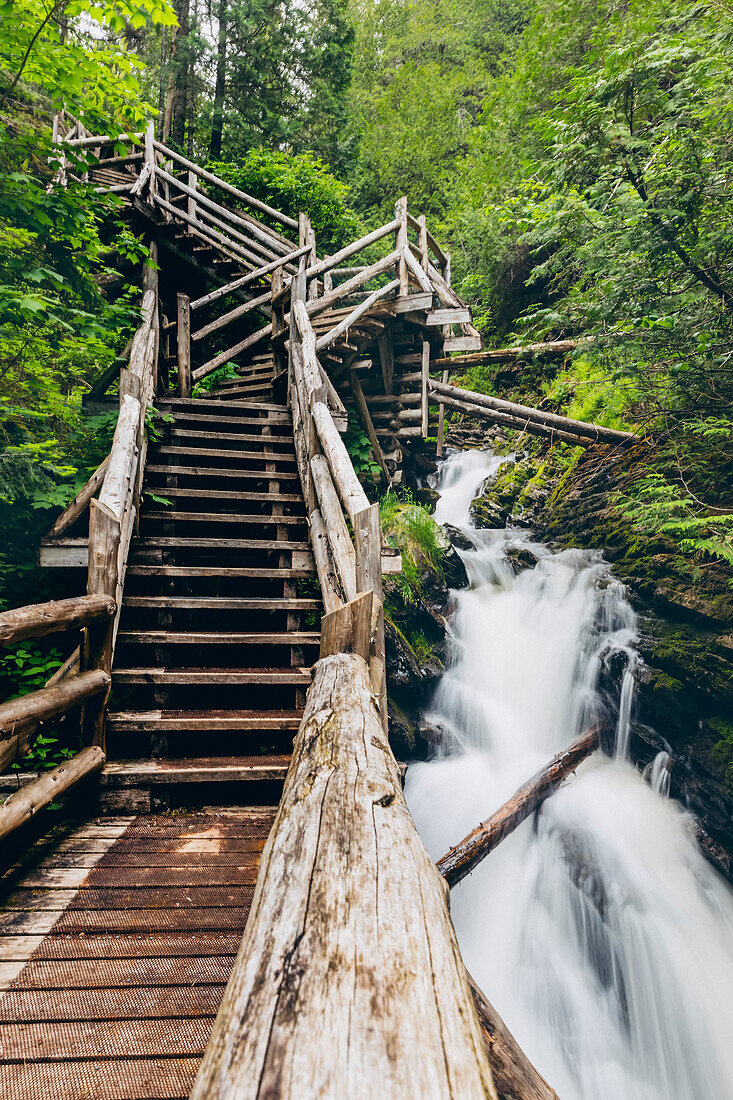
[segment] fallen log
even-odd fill
[[[114,615],[116,608],[115,600],[105,595],[86,595],[67,599],[29,605],[0,613],[0,645],[8,646],[29,638],[42,637],[54,632],[81,628],[102,619],[109,619]]]
[[[460,411],[471,416],[482,418],[510,429],[543,438],[549,439],[553,442],[563,442],[575,446],[589,446],[593,441],[587,437],[568,433],[553,428],[549,428],[527,419],[521,420],[516,417],[469,402],[433,392],[431,387],[430,392],[431,399],[440,405]]]
[[[436,865],[451,888],[459,883],[507,836],[539,807],[570,773],[600,745],[599,730],[594,727],[587,731],[527,782],[498,810],[478,826],[438,861]]]
[[[245,1100],[284,1097],[317,1097],[321,1100],[362,1100],[380,1094],[395,1100],[497,1100],[482,1034],[448,912],[444,886],[422,844],[403,797],[399,771],[379,720],[365,660],[356,654],[338,654],[318,661],[275,822],[262,855],[254,897],[242,943],[191,1096],[191,1100]]]
[[[106,759],[104,752],[97,746],[91,746],[83,749],[69,760],[44,773],[9,796],[0,807],[0,840],[34,816],[39,811],[73,786],[86,776],[101,769]]]
[[[521,421],[526,419],[545,427],[584,437],[593,442],[626,443],[637,440],[632,433],[585,422],[503,399],[466,390],[444,383],[431,380],[430,387],[432,392],[512,416]]]
[[[593,342],[594,337],[590,336],[579,340],[570,339],[542,342],[528,345],[497,349],[495,348],[485,349],[479,352],[451,357],[442,357],[435,359],[431,365],[437,368],[453,371],[459,371],[469,366],[485,364],[491,362],[512,362],[523,357],[538,354],[558,355],[569,354],[580,346]]]
[[[502,1019],[486,998],[469,973],[469,983],[489,1054],[489,1059],[499,1100],[559,1100],[558,1096],[527,1058]]]

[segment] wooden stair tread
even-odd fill
[[[192,782],[231,781],[250,781],[266,779],[284,779],[290,760],[290,755],[264,755],[258,756],[226,757],[206,757],[183,759],[148,759],[112,761],[107,763],[101,773],[101,785],[106,786],[130,786]]]
[[[243,684],[282,684],[309,685],[311,681],[310,669],[301,667],[285,668],[243,668],[169,669],[132,667],[113,669],[113,680],[120,684],[162,684],[220,685],[224,686]]]
[[[286,405],[272,402],[259,402],[254,406],[250,403],[239,403],[232,401],[219,401],[207,399],[197,399],[174,397],[167,397],[156,401],[156,407],[163,410],[169,406],[176,408],[187,408],[191,410],[195,410],[200,407],[202,411],[210,406],[215,410],[222,409],[227,410],[240,408],[244,412],[251,412],[253,407],[261,409],[266,412],[274,412],[283,414],[290,421],[290,414]]]
[[[123,596],[123,606],[138,607],[157,607],[166,609],[175,608],[217,610],[312,610],[319,609],[321,605],[320,600],[297,597],[235,597],[149,595],[151,596]],[[273,570],[274,575],[278,574],[280,570]],[[188,576],[191,570],[186,570]]]
[[[146,466],[146,473],[156,473],[168,475],[193,476],[212,478],[225,478],[245,480],[269,480],[273,481],[286,480],[296,480],[299,476],[297,471],[284,471],[270,472],[262,470],[235,470],[227,468],[182,466],[171,464],[165,464],[151,463]]]
[[[148,547],[160,547],[184,549],[239,549],[295,551],[310,551],[310,543],[299,541],[281,541],[269,539],[245,539],[206,537],[142,536],[135,539],[135,546]]]
[[[160,521],[164,520],[179,521],[217,523],[237,523],[247,525],[261,525],[265,526],[282,525],[306,524],[306,516],[281,516],[268,514],[260,515],[225,512],[219,513],[175,511],[143,511],[142,519]]]
[[[266,453],[261,450],[255,451],[197,447],[189,447],[164,444],[156,447],[156,456],[171,455],[179,455],[191,457],[199,457],[203,456],[228,459],[249,460],[272,464],[284,463],[292,466],[296,461],[295,454],[289,455],[276,452]]]
[[[227,415],[228,406],[224,406],[221,410],[205,412],[177,410],[172,413],[175,423],[184,422],[195,422],[210,423],[220,425],[235,425],[244,427],[248,430],[258,427],[269,428],[289,428],[292,438],[292,424],[290,416],[285,408],[280,416],[271,415],[262,417]],[[248,404],[245,409],[251,413],[252,409]],[[289,437],[286,432],[285,438]]]
[[[218,645],[236,644],[241,645],[274,645],[297,646],[318,644],[320,640],[320,632],[291,631],[279,632],[239,632],[144,630],[131,630],[118,632],[118,640],[142,644],[178,645],[178,644],[197,645],[205,644]]]
[[[274,503],[302,503],[302,496],[298,494],[288,494],[251,491],[202,489],[171,487],[165,487],[164,496],[197,499],[226,500]]]
[[[302,717],[301,711],[214,710],[189,710],[160,709],[140,711],[122,711],[108,714],[109,729],[122,732],[135,730],[139,732],[173,730],[184,732],[204,730],[209,732],[236,730],[260,730],[269,732],[281,730],[298,730]]]
[[[149,576],[158,575],[168,577],[204,577],[208,578],[223,577],[235,577],[257,579],[303,579],[316,573],[314,564],[301,567],[256,567],[188,566],[160,564],[138,564],[130,563],[127,569],[127,575]],[[268,600],[268,606],[272,605],[272,600]]]
[[[235,442],[251,442],[269,446],[276,444],[285,447],[294,448],[293,438],[291,433],[271,436],[265,433],[252,434],[254,433],[218,432],[173,427],[168,434],[169,436],[184,439],[219,440]]]

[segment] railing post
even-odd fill
[[[437,442],[436,451],[436,457],[440,458],[443,454],[444,440],[444,428],[445,406],[443,402],[439,403]],[[444,385],[448,383],[449,379],[449,370],[445,369],[442,374],[442,381]]]
[[[117,601],[118,559],[121,534],[121,523],[112,510],[95,499],[90,502],[87,594],[109,595]],[[99,669],[111,676],[115,618],[111,618],[99,624],[90,625],[86,630],[83,666],[85,670]],[[85,703],[83,726],[86,743],[105,748],[106,707],[109,690]]]
[[[148,188],[151,201],[157,190],[156,169],[154,141],[155,137],[155,123],[151,119],[147,124],[144,139],[144,168],[149,169]]]
[[[421,260],[421,266],[427,274],[429,267],[429,257],[428,240],[426,222],[426,216],[423,214],[418,217],[419,227],[419,247],[422,253]]]
[[[383,598],[381,554],[381,530],[378,505],[374,504],[353,515],[353,526],[356,549],[356,585],[358,593],[373,591],[372,628],[372,654],[369,662],[372,691],[379,700],[379,709],[383,727],[386,732],[388,725]]]
[[[421,370],[421,430],[423,439],[426,439],[428,435],[428,425],[429,421],[428,412],[428,387],[430,363],[430,354],[431,346],[429,340],[423,340],[422,347]]]
[[[395,248],[401,251],[396,267],[396,277],[400,279],[399,293],[400,298],[409,294],[409,275],[407,263],[403,254],[408,245],[407,206],[407,199],[404,195],[397,202],[395,208],[395,219],[399,219],[400,224],[395,233]]]
[[[178,392],[181,397],[191,397],[191,323],[190,300],[187,294],[177,293],[177,343],[178,365]]]
[[[193,196],[188,196],[187,205],[187,212],[190,217],[197,219],[198,204],[196,200]],[[187,178],[188,185],[193,191],[198,191],[198,178],[195,172],[189,170]],[[193,233],[193,227],[189,227],[189,233]]]
[[[273,357],[276,375],[286,368],[287,364],[284,350],[278,336],[285,328],[285,307],[284,302],[275,300],[282,294],[284,282],[283,267],[277,267],[271,276],[271,317]]]

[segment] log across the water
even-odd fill
[[[400,776],[376,709],[366,662],[356,654],[338,654],[319,661],[295,744],[279,810],[261,859],[257,885],[243,941],[190,1100],[244,1100],[277,1097],[364,1100],[383,1095],[393,1100],[497,1100],[484,1042],[447,907],[445,886],[425,851],[403,797]]]
[[[525,784],[497,811],[477,827],[438,861],[437,866],[451,888],[464,879],[495,847],[533,812],[600,744],[600,736],[597,728],[592,728],[582,735]]]

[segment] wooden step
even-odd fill
[[[268,780],[283,782],[291,759],[288,755],[262,755],[237,757],[207,757],[179,760],[170,759],[124,760],[108,762],[101,773],[100,783],[103,788],[120,787],[145,787],[155,785],[188,783],[235,782],[248,782]]]
[[[285,581],[302,580],[315,574],[316,567],[312,557],[307,564],[294,566],[290,569],[274,566],[234,565],[166,565],[159,564],[129,563],[127,576],[168,576],[189,578],[205,576],[214,577],[223,577],[234,576],[258,581],[273,580],[281,580]]]
[[[302,716],[301,711],[217,710],[198,711],[180,710],[148,710],[144,711],[122,711],[108,715],[108,727],[111,732],[122,732],[137,733],[174,731],[181,732],[284,731],[294,731],[298,729]]]
[[[297,597],[239,597],[149,595],[151,596],[123,596],[123,606],[127,607],[194,610],[195,609],[218,610],[264,611],[295,611],[318,610],[321,606],[320,600]],[[279,575],[280,570],[274,570],[271,575]],[[190,575],[192,571],[187,569],[184,575]],[[130,567],[128,571],[135,570],[141,567]]]
[[[297,631],[275,632],[177,632],[165,630],[137,631],[132,630],[118,632],[118,641],[144,645],[245,645],[294,646],[317,645],[320,641],[320,633]]]
[[[276,465],[295,465],[296,460],[294,450],[292,455],[277,453],[266,453],[261,450],[252,451],[248,450],[236,450],[178,446],[163,444],[155,448],[155,457],[161,456],[178,455],[186,457],[207,457],[241,461],[245,460]]]
[[[221,513],[174,511],[143,511],[142,518],[146,520],[183,522],[212,523],[226,523],[246,525],[271,526],[302,525],[306,524],[306,516],[282,516],[242,514],[226,512]]]
[[[229,442],[254,443],[267,446],[277,444],[283,447],[294,449],[294,443],[292,434],[275,435],[271,436],[265,433],[253,434],[249,433],[221,432],[203,431],[185,428],[173,428],[167,433],[169,437],[174,437],[180,439],[200,439],[207,442],[214,440]]]
[[[178,536],[145,536],[134,538],[133,549],[157,547],[182,550],[193,549],[228,550],[236,549],[245,550],[301,551],[309,552],[310,548],[309,543],[298,541],[283,541],[268,539],[247,539],[204,537],[199,538]]]
[[[171,407],[175,415],[178,408],[191,411],[216,411],[220,409],[231,411],[239,409],[245,414],[251,413],[254,407],[268,413],[272,412],[281,414],[290,420],[290,414],[286,405],[271,402],[241,403],[229,400],[225,402],[202,398],[198,399],[173,397],[156,399],[156,407],[161,410]]]
[[[290,494],[249,491],[200,489],[167,487],[159,493],[170,498],[219,500],[228,501],[242,501],[278,504],[283,503],[304,503],[301,494]]]
[[[293,480],[300,480],[297,471],[278,471],[274,473],[260,470],[233,470],[229,468],[178,466],[179,465],[151,463],[146,466],[146,473],[213,478],[226,478],[244,480],[272,481]]]
[[[119,684],[182,685],[234,686],[239,685],[288,685],[309,686],[311,681],[311,672],[309,668],[302,667],[284,668],[254,668],[240,669],[223,668],[189,669],[183,668],[169,669],[134,667],[113,670],[113,682]]]
[[[176,425],[180,422],[199,422],[219,425],[230,424],[243,427],[249,430],[259,427],[264,428],[288,428],[292,438],[292,420],[286,409],[279,415],[271,414],[267,416],[258,417],[242,415],[228,415],[228,406],[221,402],[221,412],[203,412],[176,410],[170,414],[174,416]],[[251,406],[246,406],[247,410],[251,412]]]

